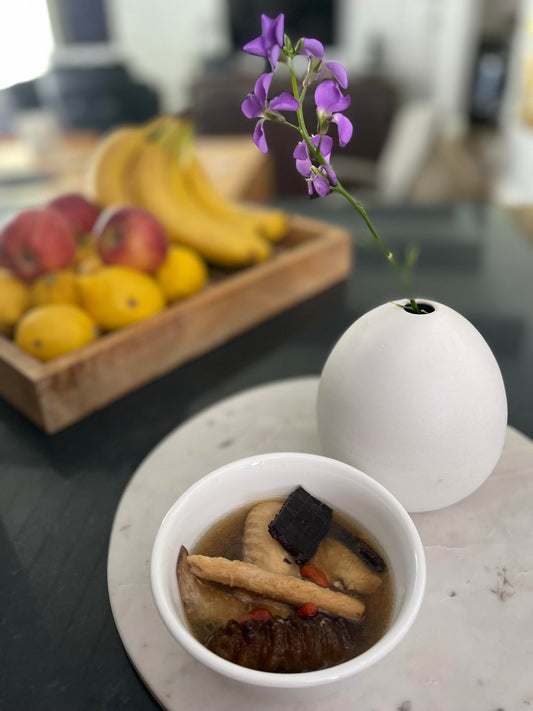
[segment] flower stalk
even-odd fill
[[[268,148],[264,128],[265,121],[281,122],[298,133],[301,139],[294,151],[297,171],[306,179],[309,194],[323,197],[331,192],[336,192],[344,197],[360,215],[378,246],[395,272],[409,303],[402,307],[418,314],[422,313],[413,296],[412,259],[400,263],[375,229],[365,209],[344,187],[338,180],[330,161],[334,141],[328,134],[331,125],[336,124],[339,144],[342,148],[351,140],[353,129],[351,122],[342,112],[350,105],[350,97],[341,91],[348,87],[347,75],[343,66],[337,62],[324,62],[324,47],[317,39],[301,38],[294,45],[284,31],[284,17],[282,13],[274,19],[262,14],[262,34],[244,46],[244,51],[267,58],[273,72],[260,75],[256,83],[254,93],[248,94],[242,105],[242,110],[246,117],[258,119],[254,132],[254,141],[261,151],[267,152]],[[290,77],[293,96],[286,92],[269,100],[268,93],[274,73],[279,64],[287,65]],[[307,127],[303,111],[303,104],[307,91],[316,81],[315,98],[317,123],[316,134],[311,134]],[[307,67],[300,87],[294,64],[296,56],[307,57]],[[297,124],[287,120],[281,111],[292,111],[296,113]]]

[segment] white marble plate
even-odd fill
[[[533,709],[533,444],[528,438],[509,427],[502,457],[491,477],[467,499],[440,511],[412,515],[426,549],[428,569],[427,593],[418,620],[399,647],[375,667],[340,687],[320,689],[315,700],[265,695],[228,681],[203,667],[181,649],[163,626],[152,599],[149,580],[149,562],[153,541],[162,517],[179,495],[199,477],[232,460],[267,451],[297,451],[320,453],[315,421],[315,406],[318,378],[308,377],[267,384],[235,395],[205,410],[174,431],[144,460],[125,490],[114,520],[108,557],[108,588],[114,618],[125,649],[142,679],[162,706],[170,711],[204,711],[215,706],[218,711],[323,711],[351,709],[381,711],[483,711]]]

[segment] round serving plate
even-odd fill
[[[503,454],[494,472],[476,492],[457,504],[438,511],[412,515],[425,547],[428,572],[426,596],[415,624],[398,648],[373,668],[304,702],[306,711],[326,711],[349,708],[413,711],[418,708],[476,710],[482,708],[524,708],[533,704],[528,662],[533,654],[533,638],[528,633],[533,624],[532,554],[529,536],[533,494],[533,442],[509,427]],[[180,647],[166,629],[157,612],[150,588],[150,559],[153,542],[164,515],[179,496],[201,476],[235,459],[273,451],[297,451],[321,454],[315,418],[319,377],[306,377],[271,383],[239,393],[206,409],[176,429],[153,450],[136,471],[123,494],[113,523],[108,556],[108,587],[113,616],[126,651],[141,678],[162,707],[170,711],[202,711],[216,707],[217,711],[295,711],[302,708],[302,701],[289,693],[276,697],[226,679],[202,666]]]

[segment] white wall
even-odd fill
[[[533,127],[530,122],[524,121],[524,111],[526,69],[529,60],[533,62],[533,0],[522,0],[512,45],[510,70],[502,114],[502,129],[504,138],[502,156],[502,176],[496,192],[496,199],[501,203],[514,204],[533,204]],[[529,102],[533,101],[529,86]]]
[[[221,0],[107,0],[106,11],[114,41],[136,76],[147,80],[160,92],[164,111],[178,111],[188,108],[188,89],[203,58],[225,52],[230,45],[225,3]]]
[[[381,38],[384,50],[384,67],[387,74],[396,80],[408,99],[428,98],[443,117],[448,117],[451,123],[460,123],[466,112],[468,92],[481,21],[481,0],[349,0],[339,0],[346,21],[339,26],[340,41],[337,50],[351,70],[365,70],[368,49],[374,38]]]

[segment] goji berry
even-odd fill
[[[272,615],[270,611],[266,609],[262,608],[258,608],[242,614],[237,620],[238,624],[243,624],[249,620],[263,621],[267,621],[271,619]]]
[[[325,588],[329,587],[327,579],[324,573],[318,568],[312,564],[308,563],[301,568],[301,573],[303,577],[308,579],[320,586]]]

